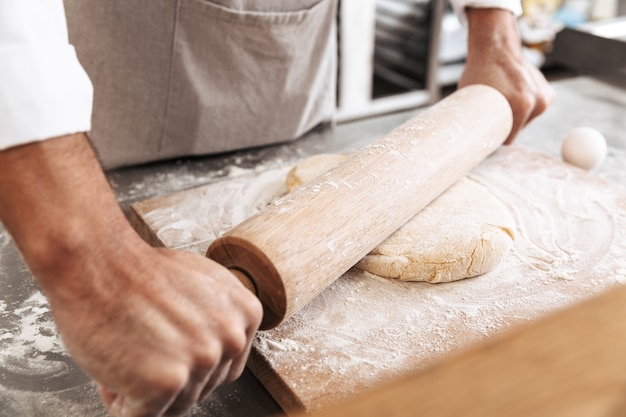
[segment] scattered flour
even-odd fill
[[[48,360],[46,355],[52,353],[60,354],[64,353],[64,348],[53,321],[46,299],[41,292],[36,291],[16,309],[11,314],[17,317],[12,328],[0,330],[0,367],[7,369],[20,374],[56,374],[68,369],[62,362]]]
[[[192,163],[185,163],[181,161],[178,166],[172,169],[170,165],[167,170],[158,169],[142,174],[139,180],[130,182],[118,180],[115,171],[109,175],[109,180],[116,193],[118,201],[122,204],[134,201],[153,197],[212,183],[216,181],[248,175],[254,173],[260,173],[288,164],[283,158],[277,158],[261,163],[254,163],[250,168],[241,165],[249,162],[240,157],[235,157],[230,160],[223,160],[221,168],[208,167],[203,164],[196,165]]]

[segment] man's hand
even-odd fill
[[[101,396],[110,412],[116,416],[175,416],[184,414],[221,384],[234,381],[242,372],[261,313],[254,296],[240,285],[227,270],[202,256],[133,244],[129,247],[119,247],[113,255],[81,260],[74,266],[75,280],[84,280],[86,275],[97,275],[98,288],[81,288],[69,296],[48,290],[51,308],[69,352],[100,385]]]
[[[505,143],[511,143],[523,127],[534,118],[545,111],[554,98],[555,93],[541,72],[522,55],[521,42],[515,18],[511,12],[501,9],[489,9],[469,8],[467,14],[469,27],[468,50],[465,70],[459,82],[459,87],[478,83],[492,86],[504,94],[512,108],[514,118],[512,131]]]
[[[124,417],[155,416],[182,416],[220,384],[232,381],[241,374],[262,314],[260,302],[223,267],[199,255],[148,246],[134,232],[126,220],[84,135],[74,135],[0,151],[0,218],[9,231],[48,298],[54,318],[68,351],[79,365],[99,383],[101,396],[111,414]]]

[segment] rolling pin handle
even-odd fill
[[[232,267],[228,269],[244,286],[254,294],[258,296],[258,291],[256,285],[246,272],[238,268]]]

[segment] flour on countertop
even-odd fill
[[[260,173],[283,166],[289,163],[281,158],[277,158],[261,163],[257,163],[251,168],[240,166],[246,162],[240,157],[234,157],[231,164],[226,164],[222,168],[214,169],[201,165],[191,167],[181,161],[179,166],[174,169],[158,170],[141,175],[139,180],[128,183],[118,181],[114,172],[108,176],[112,186],[116,192],[118,201],[123,204],[127,202],[150,198],[159,195],[163,195],[227,179],[231,179],[256,173]]]
[[[50,353],[64,353],[64,348],[49,310],[47,301],[41,292],[36,292],[11,313],[18,317],[13,328],[3,329],[0,335],[0,367],[8,369],[21,374],[28,373],[43,374],[62,372],[65,368],[63,362],[51,361],[45,356]]]
[[[35,416],[54,415],[70,417],[104,417],[108,415],[100,400],[95,384],[78,369],[65,351],[52,318],[46,298],[39,290],[34,290],[31,295],[17,305],[7,306],[7,303],[1,303],[0,315],[3,319],[3,326],[0,331],[0,416]]]
[[[18,390],[12,390],[6,393],[0,386],[0,417],[7,417],[28,416],[37,417],[52,416],[75,417],[109,417],[99,398],[95,383],[90,383],[77,387],[75,391],[33,392]]]

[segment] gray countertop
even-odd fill
[[[63,417],[105,416],[94,385],[74,364],[64,350],[53,323],[46,301],[5,230],[0,225],[0,417],[29,416]],[[377,139],[420,110],[366,119],[312,132],[303,139],[281,145],[211,157],[185,159],[111,171],[108,176],[124,210],[133,202],[242,174],[288,165],[308,155],[324,152],[336,152],[358,148]],[[560,143],[571,128],[581,126],[593,126],[604,134],[609,144],[609,153],[605,163],[594,173],[626,190],[626,81],[601,81],[586,77],[575,77],[552,83],[557,91],[557,99],[547,112],[528,126],[517,141],[560,159]],[[192,416],[238,416],[255,417],[281,414],[280,408],[252,375],[247,370],[237,382],[220,388],[212,397],[193,412]]]

